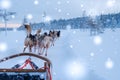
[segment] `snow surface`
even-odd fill
[[[61,37],[55,42],[55,46],[51,47],[48,51],[48,58],[52,61],[53,67],[53,80],[97,80],[120,80],[120,75],[119,77],[120,71],[120,63],[119,65],[120,57],[120,36],[119,38],[120,34],[119,29],[115,29],[117,30],[114,32],[111,31],[113,30],[107,29],[104,34],[97,35],[97,38],[94,37],[96,36],[90,36],[89,32],[82,32],[81,30],[77,29],[72,29],[71,31],[70,27],[68,30],[61,30]],[[25,31],[18,31],[15,29],[12,31],[8,31],[7,37],[6,35],[5,37],[5,32],[3,31],[0,32],[0,42],[2,45],[0,44],[0,57],[1,59],[7,56],[22,52],[23,50],[24,44],[23,46],[24,39],[26,35]],[[0,63],[0,67],[3,68],[5,67],[10,68],[16,64],[18,63],[22,64],[27,57],[20,57],[13,59],[6,62]],[[42,61],[38,62],[38,59],[34,58],[31,59],[40,66],[44,65],[43,64]],[[35,31],[32,32],[35,33]],[[3,45],[4,42],[5,45]],[[114,66],[113,64],[114,61]],[[82,68],[82,72],[81,70]]]

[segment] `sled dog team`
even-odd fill
[[[41,33],[41,29],[38,29],[35,34],[31,34],[32,31],[30,25],[26,24],[24,24],[24,26],[27,32],[27,35],[24,42],[24,47],[23,51],[24,53],[27,47],[29,48],[29,52],[32,52],[32,48],[34,48],[34,52],[36,52],[36,49],[39,55],[43,55],[45,52],[45,56],[47,56],[47,52],[49,47],[54,46],[54,41],[55,43],[56,39],[60,37],[60,31],[56,31],[52,30],[54,31],[49,31],[49,33],[45,32],[42,34]]]

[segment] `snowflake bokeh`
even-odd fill
[[[3,52],[7,50],[7,44],[5,42],[1,42],[0,45],[0,51]]]
[[[33,17],[33,15],[31,14],[27,14],[26,18],[27,16],[27,19],[31,20]]]
[[[66,73],[66,74],[72,78],[77,79],[75,78],[80,78],[78,79],[85,77],[87,72],[87,70],[84,64],[80,62],[72,61],[74,62],[69,62],[71,63],[67,64],[66,68],[67,66]]]
[[[0,3],[0,7],[4,9],[9,9],[11,6],[11,1],[9,0],[1,0]]]
[[[114,65],[114,63],[111,58],[108,58],[106,62],[105,63],[105,67],[108,69],[112,69]]]
[[[53,19],[49,16],[45,16],[44,20],[45,22],[49,22]]]
[[[102,43],[102,38],[99,36],[95,36],[93,40],[94,44],[99,45]]]
[[[38,2],[40,1],[36,0],[34,2],[35,5],[38,5],[40,3]]]
[[[108,7],[113,7],[115,5],[116,1],[117,0],[108,0],[106,4]]]

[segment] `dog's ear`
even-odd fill
[[[24,28],[28,28],[27,27],[24,23]]]

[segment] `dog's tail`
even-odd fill
[[[31,33],[31,29],[30,25],[25,25],[27,24],[24,25],[27,31],[27,33]]]

